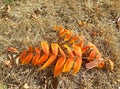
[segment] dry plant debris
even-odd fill
[[[0,63],[0,86],[6,85],[8,89],[23,89],[25,84],[29,85],[29,89],[118,89],[120,86],[120,55],[119,57],[120,49],[120,24],[119,26],[120,9],[119,0],[61,0],[57,1],[53,0],[1,0],[0,5]],[[55,67],[56,63],[61,55],[58,48],[58,53],[57,57],[53,63],[48,67],[44,70],[38,71],[38,67],[42,68],[41,67],[44,63],[37,66],[33,66],[32,61],[26,65],[21,65],[18,57],[16,60],[16,56],[19,53],[14,53],[14,51],[10,50],[12,52],[6,52],[6,47],[14,47],[18,49],[20,54],[21,52],[29,46],[28,44],[32,44],[33,50],[33,58],[36,54],[35,51],[35,47],[38,47],[40,50],[40,56],[44,55],[43,48],[42,50],[41,44],[39,47],[40,41],[47,41],[48,45],[51,46],[52,42],[57,43],[61,48],[64,52],[66,56],[66,61],[69,57],[71,59],[70,61],[72,68],[70,71],[71,66],[65,69],[70,70],[60,74],[59,77],[53,77],[53,71],[52,71]],[[82,56],[82,65],[80,71],[76,75],[72,76],[71,73],[73,71],[73,67],[75,60],[71,62],[72,58],[76,59],[76,55],[71,44],[70,45],[68,41],[64,41],[65,45],[60,42],[63,42],[65,35],[61,38],[56,35],[54,30],[53,32],[51,27],[56,24],[64,26],[67,29],[74,32],[75,34],[79,32],[80,36],[84,36],[84,45],[88,45],[88,40],[96,45],[100,52],[101,52],[102,56],[101,60],[88,59],[83,57],[89,57],[90,54],[94,54],[94,51],[90,53],[90,47]],[[104,59],[104,67],[100,70],[97,65]],[[68,51],[67,45],[72,51],[74,56],[69,55],[67,49]],[[4,6],[4,1],[13,1],[8,4]],[[50,57],[52,52],[51,47],[48,48],[50,52],[49,57]],[[108,57],[114,62],[111,62],[105,58]],[[110,72],[109,68],[114,70]],[[28,50],[26,55],[29,53]],[[65,61],[67,67],[67,60],[66,62]],[[65,71],[63,68],[63,72]],[[69,65],[69,60],[68,63]],[[114,65],[114,69],[113,68]]]

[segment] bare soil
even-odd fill
[[[9,0],[0,0],[0,63],[0,89],[57,89],[120,89],[120,0],[11,0],[9,3]],[[10,47],[14,47],[21,51],[26,48],[30,45],[35,46],[39,46],[41,41],[46,40],[50,45],[52,42],[56,42],[60,43],[56,34],[53,30],[54,25],[62,26],[73,31],[76,35],[76,33],[85,37],[86,41],[90,41],[96,45],[99,49],[104,57],[110,58],[114,63],[114,68],[111,72],[108,67],[102,68],[104,69],[95,68],[88,70],[83,64],[80,72],[75,75],[71,75],[71,73],[63,73],[54,79],[53,74],[53,68],[49,67],[46,69],[38,72],[36,67],[34,67],[30,64],[31,65],[18,65],[6,66],[3,62],[7,60],[11,59],[15,60],[16,54],[6,52],[6,48]]]

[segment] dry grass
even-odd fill
[[[45,40],[51,43],[58,40],[55,32],[52,31],[54,25],[61,25],[66,28],[71,29],[74,33],[78,33],[86,38],[86,40],[89,40],[95,44],[100,50],[103,55],[110,58],[115,64],[114,70],[111,72],[108,68],[100,69],[96,68],[88,70],[83,66],[79,73],[74,76],[69,73],[67,74],[61,74],[58,78],[53,78],[52,69],[53,68],[49,68],[45,70],[38,72],[36,68],[35,68],[30,65],[23,66],[19,65],[11,68],[6,67],[4,64],[0,63],[0,84],[4,84],[7,85],[8,89],[21,89],[26,82],[29,86],[29,89],[118,89],[120,86],[120,55],[119,57],[120,49],[120,29],[117,25],[117,19],[120,15],[120,5],[119,7],[120,0],[73,0],[75,1],[67,0],[61,0],[57,1],[53,0],[15,0],[10,3],[10,11],[8,12],[4,9],[0,9],[0,61],[8,60],[7,55],[10,54],[6,52],[5,49],[10,46],[14,47],[20,50],[20,51],[25,48],[29,45],[38,45],[41,41]],[[4,2],[0,2],[0,7],[4,6]],[[79,23],[81,21],[85,23],[81,25]],[[96,35],[93,34],[95,31]]]

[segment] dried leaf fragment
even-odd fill
[[[114,63],[108,58],[104,58],[109,62],[110,66],[110,68],[112,71],[114,67]]]
[[[3,62],[7,67],[12,68],[12,64],[10,60],[6,60]]]
[[[87,25],[87,23],[86,22],[81,20],[80,22],[79,20],[79,25],[82,26]]]
[[[6,50],[13,53],[19,53],[19,52],[16,48],[12,47],[8,47]]]
[[[25,83],[23,86],[24,89],[29,89],[28,83]]]
[[[8,13],[9,13],[11,9],[9,5],[4,5],[0,8],[2,9]]]

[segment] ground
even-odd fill
[[[0,89],[24,89],[22,88],[29,89],[119,89],[120,87],[120,30],[120,0],[1,0],[0,3],[0,63]],[[71,73],[61,73],[58,77],[54,78],[53,76],[53,72],[52,68],[48,67],[48,68],[39,72],[31,65],[12,65],[12,67],[5,65],[4,61],[9,60],[12,56],[14,61],[17,55],[17,54],[10,53],[6,52],[6,48],[11,47],[17,48],[20,52],[29,45],[35,46],[39,46],[41,41],[45,40],[49,43],[56,42],[60,43],[57,36],[55,31],[52,30],[55,25],[62,26],[73,31],[75,35],[77,33],[80,35],[85,37],[86,41],[90,41],[96,45],[99,49],[103,56],[111,59],[114,63],[114,68],[111,72],[108,67],[102,68],[104,69],[94,68],[89,70],[85,68],[85,65],[82,65],[81,71],[75,75],[71,75]]]

